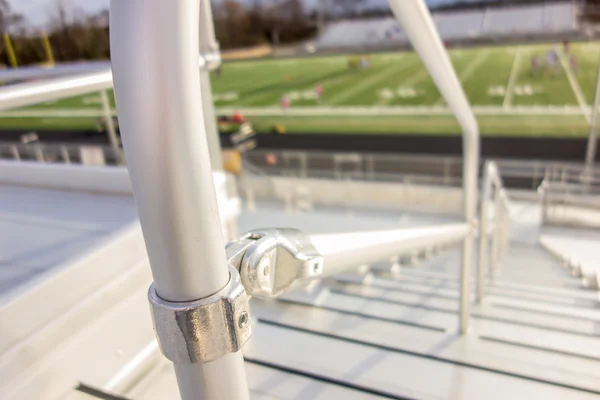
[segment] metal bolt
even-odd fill
[[[247,312],[245,311],[243,311],[240,315],[240,316],[238,320],[238,324],[239,328],[243,328],[247,325],[249,321],[249,317]]]
[[[263,275],[266,276],[269,274],[269,265],[265,265],[263,269]]]

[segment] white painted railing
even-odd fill
[[[481,302],[485,294],[485,277],[486,273],[492,279],[498,270],[500,261],[503,259],[508,246],[510,221],[508,197],[506,191],[503,186],[498,168],[494,162],[486,162],[484,167],[481,191],[479,229],[479,254],[476,287],[476,298],[478,302]],[[491,235],[492,243],[491,254],[489,254],[490,261],[488,264],[488,246]]]
[[[74,164],[91,165],[120,165],[124,163],[122,151],[120,147],[93,144],[89,145],[73,144],[59,144],[40,142],[36,142],[25,144],[18,143],[0,142],[0,160],[9,160],[48,163]]]
[[[135,196],[157,296],[163,301],[173,304],[193,304],[199,299],[206,299],[221,291],[232,280],[225,253],[212,174],[208,128],[205,118],[212,118],[209,107],[202,107],[202,88],[206,83],[198,72],[198,51],[202,49],[199,36],[209,42],[213,41],[210,17],[204,2],[201,14],[200,1],[168,2],[160,0],[112,0],[111,5],[111,38],[112,72],[104,69],[45,81],[11,85],[0,88],[0,110],[8,109],[107,89],[114,85],[131,185]],[[479,157],[479,136],[477,123],[423,1],[390,0],[390,5],[463,129],[463,197],[465,222],[457,225],[392,231],[355,233],[310,237],[323,257],[324,270],[335,273],[423,247],[463,240],[461,283],[460,331],[466,333],[469,322],[470,273],[477,202],[477,169]],[[237,350],[204,362],[178,362],[174,364],[181,396],[185,399],[248,399],[248,393],[241,351]],[[204,15],[202,27],[199,23],[199,15]],[[208,338],[218,342],[221,336]]]
[[[223,251],[223,242],[219,240],[214,189],[209,181],[210,163],[208,145],[201,107],[200,78],[192,56],[199,47],[198,30],[199,2],[165,2],[157,0],[132,0],[127,2],[112,0],[111,5],[111,49],[117,105],[131,180],[137,203],[154,279],[156,294],[164,301],[190,304],[220,291],[227,285],[228,271]],[[423,1],[392,1],[391,6],[463,128],[464,165],[463,171],[465,227],[464,234],[460,325],[462,333],[468,329],[469,281],[473,243],[471,229],[475,222],[479,141],[477,124],[459,82]],[[197,362],[192,359],[174,364],[182,399],[247,399],[248,395],[241,351],[217,356],[209,362]],[[389,233],[377,235],[371,246],[363,246],[363,254],[373,247],[373,257],[384,256],[401,242],[389,239]],[[343,247],[324,257],[324,266],[350,267],[352,259],[344,255],[352,249]],[[200,335],[217,334],[209,331],[194,333]],[[240,322],[240,327],[247,326],[247,318]],[[162,320],[155,321],[155,327],[167,322]],[[362,241],[374,235],[363,235]],[[221,384],[225,376],[228,384]]]
[[[600,228],[600,180],[597,176],[584,174],[572,176],[564,174],[557,179],[552,177],[544,180],[538,189],[541,195],[542,213],[542,224],[549,225],[570,226],[579,227]]]
[[[560,169],[549,167],[538,190],[542,197],[542,216],[544,224],[562,224],[578,226],[600,227],[600,169],[587,165]]]
[[[315,247],[324,258],[324,275],[331,275],[353,269],[363,265],[368,265],[433,247],[457,243],[471,234],[471,228],[467,223],[442,225],[420,228],[409,228],[405,229],[331,234],[311,235],[311,239]]]

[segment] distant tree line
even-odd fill
[[[58,0],[45,30],[31,28],[23,16],[13,11],[8,0],[0,0],[0,35],[8,34],[18,65],[42,63],[47,61],[47,53],[44,47],[43,34],[47,35],[56,62],[105,59],[110,57],[108,23],[108,10],[91,16],[80,9],[67,8]],[[250,3],[239,0],[222,0],[212,6],[216,33],[222,49],[238,48],[262,44],[279,45],[297,42],[314,36],[316,32],[316,13],[306,13],[301,0],[254,0]],[[0,64],[10,65],[6,40],[2,37],[0,41]],[[358,1],[356,0],[330,0],[334,1]]]
[[[47,62],[48,58],[42,37],[47,35],[55,61],[60,62],[68,61],[105,59],[109,58],[108,11],[104,11],[94,15],[88,15],[80,9],[67,10],[61,2],[57,2],[53,14],[50,19],[46,30],[32,29],[23,16],[13,11],[7,0],[0,0],[0,35],[8,34],[18,64],[23,65]],[[8,45],[4,37],[0,41],[0,64],[9,65]]]
[[[309,10],[305,8],[303,0],[220,0],[213,3],[214,24],[217,37],[222,49],[239,48],[263,44],[284,45],[296,43],[313,38],[325,23],[339,19],[378,17],[390,15],[388,7],[370,7],[368,0],[317,0],[315,7]],[[47,25],[46,33],[56,62],[85,60],[108,59],[110,55],[108,24],[108,10],[90,16],[81,9],[66,8],[60,0],[56,0],[54,9]],[[0,0],[0,35],[8,33],[19,65],[47,62],[47,57],[41,30],[31,28],[24,17],[13,11],[8,0]],[[535,3],[545,0],[458,0],[438,4],[436,8],[440,10],[471,8],[502,5]],[[4,38],[0,42],[0,64],[9,65],[8,50]],[[586,3],[599,4],[600,0],[587,0]]]

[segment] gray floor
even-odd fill
[[[376,275],[362,285],[341,276],[326,280],[311,294],[297,294],[282,300],[269,302],[253,300],[253,337],[244,350],[252,399],[365,399],[388,398],[443,399],[591,399],[600,396],[600,310],[596,292],[582,288],[581,280],[573,276],[534,241],[523,241],[512,245],[505,261],[495,277],[488,276],[486,282],[487,296],[482,304],[472,304],[472,328],[467,336],[457,335],[460,251],[452,249],[412,267],[403,267],[399,274],[392,276]],[[136,220],[133,198],[0,186],[0,295],[4,295],[79,256],[95,246],[113,232]],[[239,232],[261,227],[293,227],[315,233],[407,227],[457,221],[457,217],[376,210],[351,210],[341,207],[318,207],[311,212],[288,213],[277,203],[258,203],[256,211],[244,211],[239,220]],[[176,397],[176,384],[170,363],[161,362],[126,394],[129,398],[153,400]],[[71,393],[64,397],[70,400],[87,398],[81,393]]]
[[[353,208],[315,205],[312,211],[303,211],[287,212],[281,202],[259,202],[253,212],[245,207],[238,221],[238,231],[243,232],[253,229],[269,227],[287,227],[299,229],[308,233],[330,233],[362,230],[393,229],[432,225],[444,223],[453,223],[463,221],[457,216],[438,214],[432,214],[379,209]]]
[[[40,189],[0,185],[0,297],[7,296],[27,282],[31,282],[50,270],[66,263],[90,250],[112,233],[136,220],[136,211],[132,196],[116,196]]]
[[[581,284],[538,246],[520,245],[513,247],[496,279],[486,281],[488,295],[482,305],[472,304],[472,328],[467,336],[458,336],[458,250],[453,250],[417,267],[404,268],[396,277],[375,276],[367,284],[357,284],[342,278],[326,283],[323,288],[327,294],[314,298],[296,296],[289,301],[262,302],[253,309],[258,321],[252,346],[245,352],[250,360],[294,370],[296,374],[314,373],[354,387],[359,391],[375,390],[396,398],[500,399],[515,398],[573,399],[596,398],[600,395],[600,310],[595,293],[582,289]]]
[[[519,244],[512,247],[496,277],[486,279],[486,298],[482,304],[472,304],[472,324],[468,336],[458,336],[458,270],[460,251],[451,249],[432,259],[411,267],[403,267],[397,275],[374,275],[368,282],[360,284],[344,275],[327,280],[310,294],[297,293],[277,301],[253,300],[253,337],[244,350],[252,399],[368,399],[383,398],[406,399],[596,399],[600,394],[600,310],[595,292],[581,288],[580,281],[568,273],[539,246]],[[169,397],[177,389],[172,367],[167,363],[162,363],[126,395],[136,399],[154,400]]]

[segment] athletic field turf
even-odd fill
[[[348,64],[353,55],[229,62],[224,64],[220,76],[213,74],[212,85],[216,109],[223,114],[241,111],[259,130],[268,131],[274,124],[283,124],[288,132],[401,133],[456,134],[460,131],[434,84],[414,52],[368,54],[370,68],[350,68]],[[479,121],[482,134],[507,135],[584,136],[588,133],[590,110],[594,95],[600,43],[571,43],[569,54],[563,53],[561,44],[505,46],[450,50],[451,59]],[[89,128],[95,126],[100,110],[99,95],[92,94],[0,114],[0,128],[20,128],[24,129]],[[551,71],[546,71],[545,62],[547,51],[557,49],[560,61]],[[284,111],[279,104],[284,96],[290,101],[290,108]],[[542,63],[537,71],[532,66],[532,59],[537,55]],[[322,98],[317,97],[316,86],[322,87]],[[575,57],[577,63],[572,63],[571,56]]]

